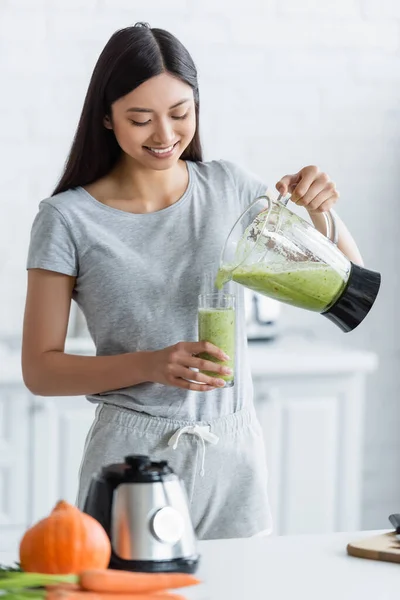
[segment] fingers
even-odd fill
[[[205,392],[214,390],[216,386],[211,386],[203,384],[196,384],[189,381],[187,381],[183,379],[176,378],[171,385],[185,389],[193,391]]]
[[[207,386],[211,389],[223,387],[225,386],[225,381],[216,377],[215,378],[202,373],[193,371],[183,366],[176,365],[174,372],[174,377],[178,383],[179,387],[185,387],[188,389],[195,389],[203,392]],[[186,383],[190,384],[190,388],[187,388]]]
[[[275,186],[279,193],[283,195],[283,196],[293,191],[294,188],[300,179],[299,173],[292,175],[287,175],[281,178],[281,179]]]
[[[311,166],[310,167],[306,167],[299,172],[300,176],[299,180],[292,192],[291,200],[295,203],[301,205],[301,202],[307,193],[310,189],[314,182],[323,189],[323,188],[329,180],[328,176],[324,173],[319,174],[319,168]]]
[[[318,194],[306,207],[309,213],[320,213],[327,212],[333,208],[336,203],[339,196],[338,192],[334,190],[333,194],[330,190],[324,190]]]
[[[321,172],[316,166],[303,167],[297,174],[284,176],[277,185],[277,189],[292,192],[291,196],[291,200],[298,205],[306,207],[309,212],[325,212],[331,209],[338,199],[339,195],[335,185],[326,173]]]
[[[314,166],[307,166],[300,170],[298,173],[290,175],[286,175],[276,184],[276,188],[283,196],[290,192],[292,195],[292,201],[295,202],[305,195],[307,191],[319,173],[318,167]]]
[[[208,357],[215,358],[220,362],[231,360],[222,350],[209,342],[204,341],[202,342],[180,342],[169,348],[169,352],[167,362],[164,373],[164,381],[169,385],[175,386],[195,391],[209,391],[213,389],[225,387],[226,383],[223,379],[217,377],[220,375],[231,375],[232,371],[228,366],[219,364],[208,359]],[[191,369],[199,369],[199,371],[194,371]]]
[[[309,188],[303,185],[303,182],[297,185],[291,197],[292,202],[296,203],[299,206],[308,206],[312,202],[314,198],[324,190],[325,184],[323,180],[319,178],[313,182]]]
[[[219,373],[224,375],[228,375],[232,373],[232,370],[228,366],[210,361],[202,358],[196,357],[189,357],[185,362],[186,366],[198,369],[201,371],[205,371],[214,372],[217,374]]]
[[[188,352],[193,355],[197,355],[203,353],[208,354],[222,361],[225,361],[231,359],[222,350],[209,342],[205,341],[195,342],[184,343],[185,348],[186,352]]]
[[[298,194],[295,195],[295,199],[293,200],[297,205],[306,207],[309,210],[318,210],[322,203],[331,198],[334,202],[338,199],[339,195],[336,189],[334,182],[328,180],[327,176],[323,173],[322,176],[317,178],[315,181],[302,197],[298,199]]]

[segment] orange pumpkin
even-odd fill
[[[51,574],[75,574],[87,569],[103,569],[108,567],[111,554],[111,546],[110,541],[102,525],[96,520],[69,503],[60,500],[47,518],[41,520],[26,531],[20,542],[19,552],[21,567],[24,571]]]

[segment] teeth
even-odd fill
[[[164,149],[160,149],[150,148],[151,151],[158,154],[161,154],[170,152],[173,148],[175,146],[171,145],[170,147]]]

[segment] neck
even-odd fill
[[[116,194],[121,198],[138,201],[144,204],[150,210],[157,207],[160,203],[164,204],[174,200],[178,189],[187,184],[187,170],[185,162],[180,160],[171,169],[161,170],[148,169],[134,162],[128,157],[124,155],[111,174],[111,176],[116,188]]]

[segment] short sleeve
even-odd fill
[[[78,273],[78,260],[76,247],[69,226],[64,217],[57,208],[45,202],[41,202],[39,206],[39,210],[35,218],[31,230],[31,234],[27,262],[27,269],[37,268],[54,271],[75,277]]]
[[[234,187],[238,192],[241,207],[244,211],[258,196],[265,195],[267,188],[267,184],[264,182],[257,176],[250,171],[243,168],[232,162],[225,160],[221,161],[221,162],[232,178]]]

